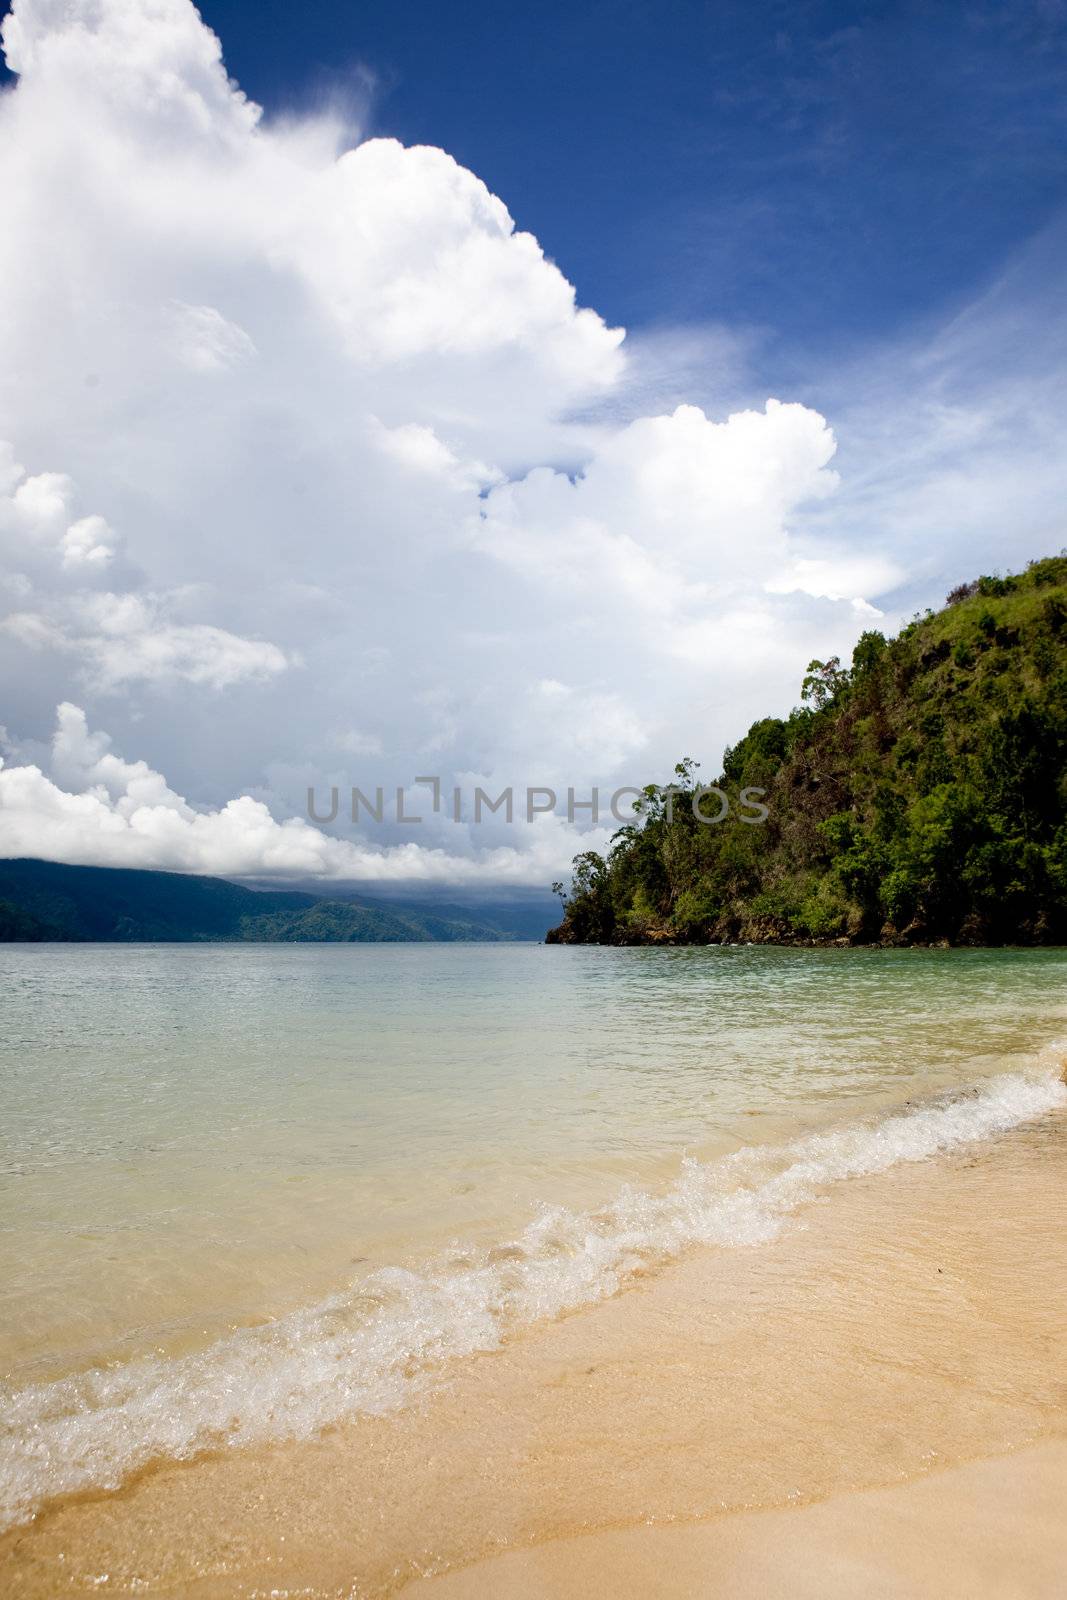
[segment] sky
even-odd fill
[[[1067,17],[1057,4],[769,4],[751,0],[510,4],[450,5],[446,26],[436,3],[335,4],[306,0],[297,31],[288,4],[217,0],[202,13],[224,40],[228,66],[249,93],[267,105],[303,108],[346,95],[372,131],[445,148],[498,193],[606,321],[627,326],[705,321],[747,324],[802,350],[890,332],[975,290],[1019,243],[1049,220],[1065,197]]]
[[[17,0],[4,16],[0,140],[5,225],[0,238],[0,853],[259,878],[432,887],[546,884],[578,849],[605,846],[618,820],[567,809],[567,799],[665,779],[686,754],[713,780],[723,751],[757,716],[788,714],[810,657],[847,656],[864,628],[888,631],[977,571],[1008,570],[1066,544],[1064,247],[1067,241],[1067,7],[1058,0],[992,5],[659,4],[407,5],[161,0]],[[473,816],[475,790],[510,787],[515,809]],[[382,819],[348,814],[351,786],[386,796]],[[308,821],[309,786],[323,815],[336,785],[341,809],[328,825]],[[527,815],[527,788],[554,789],[558,808]]]

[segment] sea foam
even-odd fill
[[[788,1217],[829,1185],[979,1143],[1067,1104],[1067,1088],[1058,1072],[992,1078],[969,1090],[777,1147],[751,1147],[712,1162],[685,1161],[676,1180],[660,1193],[625,1188],[606,1208],[585,1215],[546,1207],[513,1242],[457,1255],[419,1271],[380,1269],[345,1292],[264,1326],[238,1330],[193,1355],[143,1358],[4,1393],[0,1435],[0,1527],[26,1520],[48,1499],[77,1490],[113,1487],[151,1459],[186,1459],[202,1449],[307,1437],[355,1415],[381,1413],[401,1404],[447,1360],[496,1349],[516,1330],[613,1295],[636,1271],[667,1262],[695,1245],[753,1246],[776,1237]]]

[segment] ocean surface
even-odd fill
[[[628,950],[509,945],[317,946],[54,946],[0,946],[0,1526],[17,1522],[69,1490],[116,1486],[145,1463],[226,1445],[309,1437],[336,1422],[402,1407],[444,1368],[623,1290],[632,1279],[699,1247],[759,1250],[819,1199],[855,1178],[987,1143],[1066,1104],[1067,951]]]

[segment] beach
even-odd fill
[[[472,1567],[453,1576],[414,1584],[403,1592],[414,1600],[470,1600],[490,1594],[502,1600],[528,1600],[576,1594],[644,1597],[648,1600],[728,1595],[737,1600],[852,1600],[858,1593],[875,1600],[915,1600],[932,1595],[954,1600],[989,1594],[1001,1600],[1056,1600],[1063,1592],[1062,1504],[1067,1480],[1067,1442],[1059,1440],[1024,1449],[1012,1456],[974,1463],[898,1487],[836,1496],[804,1509],[756,1512],[708,1522],[616,1531],[548,1544]]]
[[[428,1269],[396,1268],[331,1299],[212,1327],[131,1332],[110,1356],[62,1366],[57,1319],[48,1364],[9,1384],[4,1495],[22,1506],[0,1544],[0,1585],[14,1595],[71,1592],[342,1596],[618,1593],[678,1595],[954,1593],[1042,1597],[1067,1560],[1061,1521],[1049,1512],[1064,1489],[1067,1139],[1058,953],[896,956],[859,967],[849,955],[703,952],[703,1036],[681,1001],[669,1021],[678,973],[661,952],[582,952],[567,981],[572,1004],[593,993],[584,1043],[627,1057],[611,1020],[620,1007],[676,1048],[654,1081],[659,1098],[717,1040],[721,1133],[711,1078],[672,1112],[684,1121],[705,1107],[708,1150],[671,1153],[669,1118],[640,1147],[626,1108],[598,1112],[600,1164],[557,1130],[557,1162],[586,1209],[538,1214],[515,1232],[482,1214],[483,1239]],[[779,995],[796,990],[796,1013],[777,1017],[740,1109],[729,1100],[736,1069],[721,1073],[728,1016],[736,1039],[751,1026],[732,1007],[773,975]],[[520,964],[555,952],[522,951],[497,971],[521,1013],[524,971],[543,999],[544,970]],[[865,992],[865,1034],[839,1032],[846,1002]],[[810,1078],[787,1127],[787,1063]],[[897,1029],[894,1083],[871,1039]],[[624,1135],[641,1186],[617,1187]],[[856,1088],[855,1063],[879,1061],[879,1080]],[[599,1006],[607,983],[615,986],[616,1009]]]

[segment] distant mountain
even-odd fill
[[[221,879],[154,871],[65,865],[30,859],[0,860],[0,941],[237,942],[407,942],[510,941],[524,936],[467,907],[331,898],[302,892],[253,890]]]
[[[673,805],[655,788],[646,789],[641,820],[620,830],[606,859],[590,851],[576,858],[573,891],[551,943],[710,943],[1054,944],[1067,942],[1067,559],[1067,555],[1032,562],[1023,574],[982,577],[951,592],[944,609],[916,617],[891,641],[875,630],[862,635],[847,669],[836,659],[810,663],[800,706],[786,719],[760,719],[725,756],[719,784],[731,806],[721,822],[711,821],[722,803],[709,794],[701,805],[710,826],[693,816],[700,782],[690,761],[679,764]],[[753,799],[766,807],[766,820],[755,826]]]
[[[419,919],[427,916],[461,924],[470,923],[493,930],[501,936],[520,941],[543,941],[548,930],[559,918],[559,899],[541,890],[481,891],[468,900],[441,901],[430,892],[415,899],[409,890],[400,897],[389,891],[371,895],[339,888],[334,891],[333,898]],[[314,894],[314,889],[308,885],[305,891]]]

